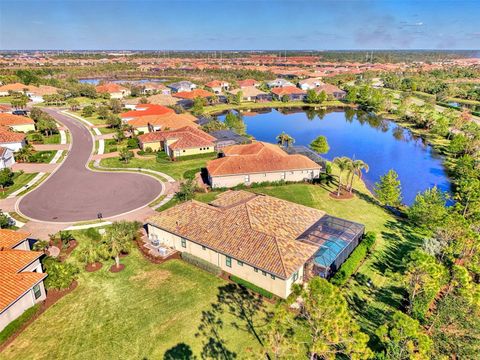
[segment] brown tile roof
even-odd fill
[[[0,229],[0,250],[5,249],[11,249],[18,244],[26,239],[30,236],[30,233],[21,231],[17,231],[6,229]]]
[[[13,132],[6,128],[2,126],[0,126],[0,143],[8,143],[21,142],[25,139],[25,135],[26,134],[22,133]]]
[[[206,86],[210,88],[221,87],[228,83],[224,81],[214,80],[205,84],[205,86]]]
[[[320,169],[320,166],[304,155],[290,155],[284,152],[279,146],[272,144],[260,142],[255,142],[251,144],[227,146],[221,150],[226,156],[212,160],[207,163],[207,170],[211,176],[218,176],[240,174],[258,173],[283,171]]]
[[[317,92],[320,92],[325,91],[326,94],[332,94],[338,92],[344,93],[345,92],[336,86],[331,84],[325,84],[315,88],[316,93]]]
[[[34,124],[34,121],[30,118],[23,116],[15,115],[7,113],[0,113],[0,126],[13,126],[17,125]]]
[[[27,272],[20,272],[26,267],[41,256],[44,253],[24,250],[2,250],[0,253],[0,312],[4,311],[5,309],[20,297],[27,291],[46,277],[47,273]]]
[[[176,130],[152,132],[138,136],[139,140],[143,143],[162,141],[170,139],[176,139],[176,141],[168,146],[172,149],[183,149],[207,146],[214,146],[214,142],[216,138],[199,129],[190,126],[186,126]]]
[[[253,194],[245,191],[228,191],[218,196],[210,205],[195,201],[191,201],[180,204],[148,219],[149,223],[171,232],[272,274],[276,275],[284,279],[288,278],[296,271],[318,250],[318,246],[305,243],[295,240],[324,215],[323,211],[307,207],[269,196]]]
[[[107,83],[105,84],[96,86],[96,91],[99,93],[114,93],[124,91],[129,89],[115,83]]]
[[[24,84],[18,83],[10,83],[12,84],[8,84],[1,86],[0,87],[0,91],[4,92],[6,91],[23,92],[24,90],[29,88],[29,86]]]
[[[128,120],[128,124],[135,128],[148,126],[149,124],[159,126],[163,129],[167,128],[172,130],[187,126],[192,126],[197,127],[198,125],[194,122],[198,119],[192,115],[187,113],[182,114],[170,113],[165,115],[149,115],[135,118]]]
[[[133,110],[122,113],[120,115],[121,118],[127,118],[147,116],[154,115],[160,115],[171,114],[175,113],[174,110],[161,105],[149,104],[138,104],[136,107],[139,109],[145,109],[143,110]]]
[[[189,92],[179,92],[172,95],[175,97],[185,99],[190,99],[192,100],[199,97],[202,98],[206,98],[215,96],[216,95],[210,92],[202,89],[195,89]]]
[[[245,79],[247,80],[243,80],[237,81],[237,82],[240,87],[247,87],[254,86],[259,83],[259,82],[253,79]]]
[[[306,94],[306,92],[305,91],[294,86],[287,86],[283,87],[272,88],[270,91],[278,96],[281,96],[295,94]]]

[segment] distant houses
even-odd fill
[[[285,79],[281,78],[277,78],[277,79],[270,81],[267,82],[267,86],[270,88],[293,87],[296,85]]]
[[[129,89],[125,87],[115,83],[104,83],[106,84],[97,85],[95,88],[97,92],[97,93],[104,94],[109,94],[111,99],[122,99],[127,96],[131,93]]]
[[[257,81],[253,79],[244,79],[246,80],[241,80],[237,81],[238,86],[242,89],[244,88],[251,87],[256,87],[260,86],[260,82]]]
[[[286,96],[291,101],[299,100],[302,101],[304,100],[306,96],[306,92],[303,90],[294,86],[286,86],[284,87],[280,87],[272,88],[271,91],[273,95],[274,99],[281,100],[282,100],[282,98]]]
[[[229,90],[230,89],[230,85],[228,82],[224,81],[222,81],[215,80],[207,83],[204,85],[208,88],[211,89],[212,92],[216,94],[221,94],[224,92]]]
[[[315,92],[319,93],[323,91],[326,93],[329,98],[332,98],[338,100],[343,100],[347,93],[336,86],[331,84],[324,84],[320,86],[315,88]]]
[[[309,79],[300,80],[298,84],[298,85],[301,89],[306,91],[308,90],[315,89],[325,84],[321,81],[321,78],[307,78]]]
[[[253,86],[248,86],[250,87],[247,87],[236,89],[229,91],[230,94],[236,95],[241,92],[242,96],[241,101],[248,102],[256,102],[271,101],[272,99],[272,95],[268,93],[264,92]]]
[[[184,92],[189,92],[197,88],[197,85],[189,81],[179,81],[181,82],[172,83],[166,86],[171,89],[171,91],[175,93]]]
[[[15,115],[7,113],[0,113],[0,127],[8,128],[14,131],[26,133],[30,131],[35,131],[35,123],[31,118],[23,116]]]

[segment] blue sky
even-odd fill
[[[348,1],[298,0],[231,0],[163,1],[99,0],[95,1],[73,0],[53,1],[49,0],[17,1],[0,0],[0,49],[158,49],[183,50],[242,49],[246,50],[273,49],[480,49],[480,0],[470,1],[434,1],[428,0],[406,1],[374,1],[352,0]]]

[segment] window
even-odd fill
[[[285,181],[286,177],[286,172],[283,172],[282,175],[282,179],[284,179]]]
[[[248,183],[250,180],[250,176],[249,175],[245,175],[245,183]]]
[[[231,257],[226,256],[226,265],[227,267],[231,267],[232,260]]]
[[[298,271],[294,273],[293,276],[293,282],[297,281],[298,279]]]
[[[181,241],[181,246],[184,248],[186,248],[186,239],[182,238]]]
[[[39,284],[38,284],[34,286],[33,289],[35,299],[38,299],[41,295],[41,289]]]
[[[258,269],[256,268],[254,268],[254,272],[258,273]]]
[[[184,154],[186,151],[187,150],[183,150]]]
[[[238,260],[237,259],[237,263],[239,266],[243,266],[243,262]]]
[[[275,280],[275,275],[271,274],[271,279]]]
[[[206,150],[209,150],[209,147],[207,147]]]
[[[266,276],[268,274],[264,271],[262,271],[262,275]]]
[[[202,250],[206,250],[206,247],[204,246],[202,246]]]

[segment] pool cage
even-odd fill
[[[331,277],[345,261],[351,253],[358,245],[364,234],[365,229],[364,225],[339,218],[328,215],[325,215],[304,233],[297,240],[314,245],[319,246],[319,249],[312,258],[309,263],[308,269],[311,274],[327,278]]]

